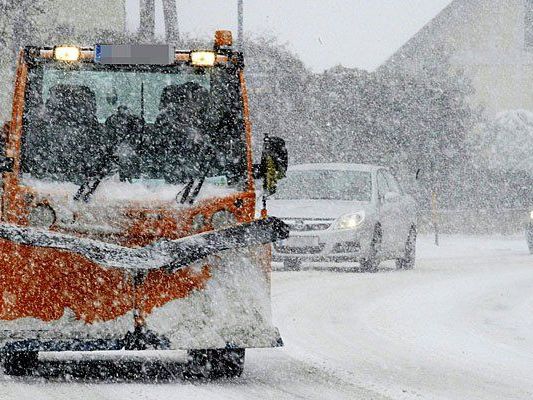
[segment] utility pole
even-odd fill
[[[177,9],[176,0],[163,0],[163,7],[165,23],[166,42],[170,44],[177,44],[180,39],[179,34]]]
[[[238,0],[238,46],[237,46],[239,50],[243,51],[244,47],[244,26],[243,28],[244,21],[244,17],[243,0]]]
[[[140,19],[139,34],[141,41],[146,42],[153,42],[155,38],[155,0],[140,0]]]

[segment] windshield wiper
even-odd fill
[[[181,192],[182,195],[179,201],[180,204],[184,204],[186,203],[193,204],[200,192],[205,181],[206,177],[205,175],[198,179],[198,183],[194,186],[196,180],[196,178],[191,178],[182,191],[178,192],[178,197]]]
[[[199,173],[200,177],[199,178],[192,177],[188,182],[182,191],[179,192],[176,197],[178,197],[181,192],[182,195],[179,201],[180,204],[184,204],[186,203],[193,204],[200,192],[211,169],[211,165],[213,161],[214,157],[204,157],[205,153],[209,154],[208,148],[205,147],[201,157],[198,159],[208,159],[208,161],[202,164]],[[198,179],[198,183],[194,187],[195,181]]]
[[[111,166],[115,161],[115,157],[113,153],[112,146],[102,158],[96,173],[92,176],[86,176],[86,180],[80,185],[80,187],[74,197],[75,201],[83,200],[84,202],[88,202],[91,196],[96,190],[101,182],[103,178],[109,174],[111,170]]]
[[[90,197],[95,191],[99,185],[101,181],[101,178],[97,178],[93,181],[86,181],[81,185],[80,186],[77,192],[74,197],[75,202],[76,201],[83,200],[84,202],[88,202],[90,198]]]

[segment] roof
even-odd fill
[[[408,59],[426,58],[429,53],[444,51],[448,50],[445,35],[455,26],[463,24],[471,24],[475,14],[471,11],[480,4],[483,0],[471,0],[467,1],[461,0],[453,0],[414,35],[378,68],[381,69],[401,63]]]
[[[288,170],[291,171],[321,170],[339,170],[358,171],[373,172],[379,169],[385,167],[375,165],[367,164],[343,163],[311,163],[307,164],[298,164],[289,166]]]

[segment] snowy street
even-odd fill
[[[298,272],[274,272],[273,277],[273,315],[287,345],[283,349],[248,350],[245,374],[239,379],[217,383],[189,383],[178,378],[179,366],[169,358],[162,360],[152,357],[153,365],[163,366],[162,372],[150,372],[151,366],[145,366],[147,379],[130,379],[127,372],[108,360],[73,364],[62,361],[42,361],[38,373],[26,378],[0,377],[0,399],[175,399],[201,398],[242,399],[260,398],[427,399],[524,399],[533,397],[533,384],[530,378],[533,372],[533,291],[533,262],[522,236],[506,237],[478,237],[444,236],[438,249],[433,245],[431,236],[424,236],[419,239],[417,264],[413,271],[394,271],[387,262],[377,274],[353,273],[349,264],[340,272],[329,271],[319,264],[304,265],[305,270]],[[102,368],[115,369],[113,382],[96,376]],[[138,360],[130,360],[129,369],[142,368]],[[57,363],[67,372],[57,373]]]

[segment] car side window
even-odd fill
[[[402,190],[397,180],[396,179],[391,173],[388,172],[384,174],[387,180],[389,191],[392,192],[399,194],[402,194]]]
[[[388,184],[386,179],[383,173],[380,170],[377,175],[377,176],[378,198],[383,199],[384,196],[389,190]]]

